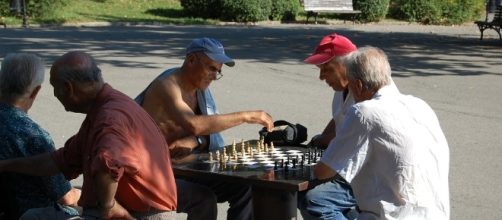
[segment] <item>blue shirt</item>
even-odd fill
[[[56,205],[57,200],[64,196],[71,188],[70,183],[66,180],[62,174],[47,177],[33,176],[14,173],[0,173],[0,192],[3,208],[12,219],[16,219],[28,209],[33,208],[52,206]],[[0,102],[0,160],[31,156],[54,151],[55,149],[54,144],[48,133],[32,120],[28,116],[25,112],[8,104]]]
[[[204,115],[214,115],[219,113],[217,109],[216,104],[208,87],[207,89],[203,90],[203,91],[198,89],[196,92],[197,99],[199,108],[203,116]],[[209,148],[208,146],[209,151],[215,151],[224,147],[225,145],[223,138],[220,133],[213,133],[209,135],[210,140],[209,141]],[[151,84],[134,99],[140,105],[142,105],[146,91],[147,91]],[[171,74],[175,73],[179,68],[172,68],[166,70],[155,79],[162,77],[166,77]]]

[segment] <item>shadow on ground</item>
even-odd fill
[[[502,73],[484,72],[482,66],[498,64],[502,57],[502,42],[494,39],[481,41],[473,37],[439,35],[427,33],[383,32],[360,31],[341,27],[334,29],[324,27],[320,28],[303,25],[281,27],[251,26],[130,26],[113,25],[100,27],[66,27],[15,29],[5,29],[0,32],[1,46],[0,56],[4,57],[7,53],[20,51],[31,52],[35,51],[49,63],[65,51],[74,50],[90,51],[101,63],[106,63],[119,67],[132,67],[155,68],[154,64],[144,60],[130,61],[139,56],[182,58],[184,49],[191,39],[204,36],[210,36],[218,39],[226,45],[227,53],[236,59],[246,59],[253,60],[257,63],[299,62],[311,52],[317,43],[320,37],[334,31],[350,37],[357,45],[370,45],[382,48],[388,53],[397,77],[440,75],[458,75],[462,76],[491,74],[502,75]],[[126,60],[109,60],[110,52],[115,57],[131,58]],[[480,62],[475,61],[484,57],[491,58]]]

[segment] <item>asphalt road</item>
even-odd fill
[[[321,132],[330,117],[330,107],[333,91],[318,79],[318,71],[314,66],[302,64],[302,59],[311,53],[322,36],[332,32],[344,34],[359,46],[370,45],[382,48],[388,54],[393,70],[393,78],[402,92],[420,97],[429,103],[437,114],[450,146],[450,179],[451,219],[500,219],[502,201],[501,176],[502,108],[502,42],[492,30],[486,31],[487,36],[484,41],[478,41],[479,33],[474,25],[444,27],[388,23],[364,25],[341,24],[327,25],[266,25],[244,26],[233,25],[221,26],[138,26],[112,25],[58,27],[16,28],[0,29],[0,58],[11,52],[33,52],[44,58],[48,69],[55,58],[70,50],[84,50],[93,55],[99,62],[107,82],[133,98],[163,69],[181,64],[185,47],[193,38],[207,36],[219,39],[226,47],[227,54],[237,60],[234,68],[223,67],[224,77],[211,85],[221,113],[253,109],[264,109],[276,119],[282,119],[305,125],[310,136]],[[53,97],[47,74],[46,81],[39,97],[29,114],[51,133],[57,146],[62,146],[65,140],[77,131],[84,115],[65,112],[62,105]],[[226,141],[257,138],[260,127],[256,125],[243,125],[223,132]],[[219,218],[225,219],[225,203],[220,208]]]

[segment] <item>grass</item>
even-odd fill
[[[188,24],[216,24],[218,21],[199,18],[192,18],[184,15],[179,0],[67,0],[66,4],[52,14],[41,18],[30,18],[30,24],[57,24],[91,22],[123,22],[146,23]],[[22,22],[21,18],[13,16],[4,16],[3,21],[8,25],[18,25]]]

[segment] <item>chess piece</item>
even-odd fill
[[[220,153],[218,149],[216,152],[216,160],[219,161],[220,161]]]
[[[207,160],[212,161],[213,161],[213,159],[212,152],[209,152],[209,159]]]
[[[274,163],[274,170],[277,170],[278,166],[277,168],[277,160],[275,160]]]

